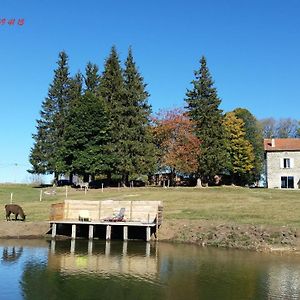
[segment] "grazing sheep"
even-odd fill
[[[18,216],[19,214],[22,220],[22,221],[26,221],[25,220],[26,215],[25,215],[23,210],[19,205],[15,204],[7,204],[6,206],[5,204],[6,216],[6,220],[12,220],[10,219],[10,215],[12,212],[15,216],[15,220],[18,220]]]

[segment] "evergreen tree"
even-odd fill
[[[72,103],[68,117],[67,128],[64,136],[65,140],[68,161],[71,162],[71,167],[72,173],[85,176],[89,174],[94,175],[105,173],[109,167],[109,156],[107,150],[107,145],[110,140],[110,133],[109,131],[110,125],[105,104],[102,98],[95,95],[91,91],[86,91],[85,94],[75,99]]]
[[[259,180],[263,171],[263,159],[264,155],[263,140],[262,130],[260,125],[255,117],[246,109],[238,108],[233,111],[237,118],[242,119],[244,123],[245,139],[249,141],[253,148],[255,160],[254,158],[254,168],[248,173],[247,184],[251,184]]]
[[[195,76],[195,80],[192,81],[193,89],[187,91],[186,95],[187,109],[190,117],[195,123],[195,135],[199,138],[200,142],[199,168],[197,172],[197,176],[206,183],[212,182],[215,175],[223,172],[226,166],[227,153],[226,152],[226,138],[223,123],[223,117],[222,112],[219,108],[221,101],[217,96],[217,92],[213,85],[213,81],[206,63],[205,57],[202,57],[200,62],[201,64],[200,70],[194,72]]]
[[[237,118],[233,111],[226,114],[224,119],[224,123],[228,138],[227,146],[227,150],[229,154],[229,159],[228,170],[232,178],[233,183],[240,185],[247,183],[249,173],[253,170],[254,166],[254,154],[253,147],[250,142],[245,138],[246,134],[244,128],[244,123],[242,119]]]
[[[109,116],[111,128],[110,144],[107,148],[108,153],[110,157],[110,167],[107,171],[108,180],[110,180],[112,174],[118,174],[118,167],[121,162],[121,157],[122,153],[118,154],[122,148],[121,140],[122,134],[125,130],[125,126],[123,117],[125,88],[124,84],[124,80],[122,75],[122,71],[116,49],[113,45],[110,54],[105,63],[104,70],[101,77],[99,86],[98,93],[102,98],[105,101]]]
[[[118,167],[118,171],[122,176],[124,184],[128,182],[129,175],[136,174],[146,174],[151,172],[154,168],[155,157],[154,152],[154,146],[150,132],[150,118],[151,108],[147,101],[149,94],[145,89],[147,84],[144,84],[143,77],[139,74],[134,61],[131,48],[130,47],[125,64],[124,76],[125,92],[122,103],[123,107],[122,112],[122,119],[121,146],[118,151],[122,159]]]
[[[30,156],[30,162],[32,165],[32,170],[29,172],[42,174],[55,173],[55,179],[57,179],[59,174],[63,173],[66,171],[63,157],[61,155],[64,144],[63,138],[65,127],[65,117],[67,112],[69,99],[69,84],[70,86],[68,63],[68,55],[64,52],[60,52],[58,62],[57,61],[58,66],[54,73],[54,77],[53,82],[50,86],[47,97],[45,99],[42,104],[42,109],[40,113],[40,118],[37,122],[37,133],[33,135],[34,143]]]
[[[64,141],[64,145],[61,149],[61,156],[63,159],[65,165],[66,173],[69,173],[70,177],[70,181],[72,181],[72,176],[75,172],[73,164],[73,150],[70,144],[70,142],[67,138],[69,134],[70,126],[77,122],[72,118],[73,110],[79,106],[81,100],[83,87],[83,76],[79,71],[74,77],[70,79],[69,94],[68,92],[69,100],[69,104],[67,112],[65,116],[65,123],[66,123],[63,137]],[[72,130],[76,130],[73,126]]]
[[[86,67],[85,71],[86,71],[85,81],[86,91],[93,92],[91,93],[95,93],[97,92],[100,81],[100,77],[98,74],[99,69],[97,65],[90,62],[89,62]]]

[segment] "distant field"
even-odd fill
[[[105,188],[103,193],[100,189],[91,189],[86,193],[83,191],[73,189],[68,187],[68,199],[77,199],[100,200],[106,199],[143,200],[159,200],[163,201],[164,207],[164,219],[182,219],[192,220],[197,219],[221,222],[229,222],[245,224],[266,225],[292,226],[300,228],[300,190],[281,190],[253,189],[234,187],[215,187],[198,189],[196,188],[158,188],[154,187],[146,188]],[[29,221],[49,220],[50,204],[62,201],[66,198],[66,187],[55,188],[55,195],[46,195],[45,191],[51,192],[53,188],[44,188],[42,192],[42,201],[40,201],[41,188],[28,185],[0,185],[0,204],[3,208],[3,219],[5,218],[4,207],[5,203],[10,203],[11,193],[13,193],[13,203],[18,203],[23,207]]]

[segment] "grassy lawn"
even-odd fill
[[[68,188],[68,199],[72,199],[101,200],[105,199],[144,200],[159,200],[163,201],[164,207],[164,219],[181,219],[190,220],[199,219],[211,221],[261,225],[292,226],[300,228],[300,190],[281,190],[253,189],[234,187],[214,187],[198,189],[194,188],[159,188],[151,187],[149,188],[136,188],[104,189],[104,193],[99,189],[93,189],[86,192]],[[19,204],[24,208],[28,221],[49,220],[50,204],[63,201],[66,197],[66,189],[63,187],[59,188],[55,188],[56,195],[46,195],[44,192],[52,188],[43,189],[43,195],[41,202],[40,197],[41,188],[35,187],[28,185],[10,185],[4,184],[0,186],[0,204],[3,208],[3,219],[5,218],[4,205],[10,203],[11,193],[13,193],[13,203]]]

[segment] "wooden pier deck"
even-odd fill
[[[74,239],[78,237],[84,237],[90,239],[96,238],[110,240],[115,237],[122,238],[125,242],[129,239],[143,239],[150,242],[151,235],[156,233],[162,222],[162,205],[160,201],[115,201],[111,200],[99,201],[73,200],[65,200],[64,203],[53,204],[51,210],[50,222],[52,239],[59,235],[66,235]],[[113,221],[113,216],[117,215],[121,208],[124,214],[122,221]]]

